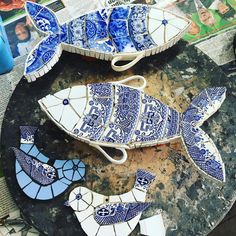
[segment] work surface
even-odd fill
[[[143,218],[154,215],[159,208],[163,210],[164,223],[167,229],[167,235],[201,235],[209,233],[214,226],[219,223],[228,211],[235,200],[236,176],[235,139],[236,128],[235,121],[235,91],[235,83],[224,75],[217,66],[204,55],[191,46],[187,47],[181,42],[164,53],[144,59],[131,70],[124,73],[115,73],[110,67],[110,62],[87,59],[78,55],[64,54],[59,62],[51,72],[36,82],[29,84],[24,80],[19,83],[10,100],[4,120],[2,130],[1,149],[3,153],[4,168],[7,182],[13,197],[25,217],[43,233],[50,235],[83,235],[83,232],[72,210],[63,205],[72,189],[77,186],[85,186],[94,191],[107,195],[119,194],[130,190],[134,183],[136,169],[141,168],[146,169],[156,174],[157,178],[148,193],[148,200],[154,202],[143,214]],[[203,128],[215,143],[221,154],[226,170],[226,183],[222,185],[202,175],[188,159],[181,140],[176,141],[163,145],[140,149],[128,150],[128,160],[122,165],[115,165],[110,163],[100,154],[88,145],[72,139],[52,123],[40,109],[37,100],[49,94],[74,85],[82,85],[97,82],[106,82],[120,80],[135,74],[143,75],[147,80],[147,86],[145,92],[180,112],[184,112],[190,103],[192,98],[205,88],[215,86],[227,86],[227,97],[220,110],[204,123]],[[68,159],[79,158],[87,165],[86,181],[76,183],[61,196],[49,201],[42,202],[29,199],[20,189],[15,178],[15,158],[9,147],[19,147],[20,136],[19,131],[19,125],[31,125],[40,127],[36,139],[36,144],[42,153],[53,159]],[[132,235],[138,235],[138,226]]]

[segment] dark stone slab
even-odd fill
[[[1,146],[4,170],[10,191],[25,218],[45,235],[85,235],[72,210],[63,205],[72,189],[76,186],[86,186],[94,191],[108,195],[119,194],[130,190],[134,182],[135,172],[139,167],[152,171],[158,176],[149,192],[148,199],[154,203],[142,216],[146,217],[155,214],[159,208],[163,209],[163,214],[168,236],[181,235],[200,235],[207,234],[223,217],[228,212],[235,199],[236,179],[235,137],[236,129],[235,120],[236,112],[235,107],[236,85],[233,77],[227,78],[221,70],[204,55],[193,47],[180,43],[163,53],[144,59],[130,70],[123,73],[117,73],[111,70],[110,62],[89,59],[76,55],[64,53],[59,62],[50,73],[33,83],[29,84],[23,79],[17,86],[11,98],[5,115],[2,129]],[[100,154],[95,150],[87,145],[71,138],[53,124],[40,109],[37,100],[48,94],[71,86],[96,82],[120,80],[134,74],[143,75],[147,80],[148,84],[145,92],[159,99],[165,103],[181,112],[185,110],[193,97],[206,87],[211,86],[227,86],[227,97],[220,110],[204,123],[203,128],[214,141],[222,156],[226,169],[226,183],[222,185],[204,177],[190,162],[180,139],[167,144],[148,148],[137,149],[128,151],[129,156],[127,162],[120,166],[111,164]],[[28,198],[21,190],[16,182],[14,166],[15,160],[13,153],[9,148],[13,146],[19,147],[19,125],[29,125],[38,126],[39,130],[36,137],[36,144],[41,151],[52,159],[80,158],[87,166],[86,181],[76,183],[62,195],[50,201],[35,201]],[[138,235],[138,226],[132,235]]]

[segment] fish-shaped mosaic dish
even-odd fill
[[[33,81],[47,73],[56,64],[63,50],[87,56],[94,57],[104,60],[111,60],[112,68],[117,71],[122,71],[128,69],[138,62],[141,58],[155,54],[165,50],[175,44],[184,34],[190,25],[190,21],[167,11],[153,6],[139,4],[135,5],[125,5],[114,7],[106,8],[88,13],[61,25],[60,24],[54,12],[44,6],[31,2],[26,2],[26,10],[36,28],[46,35],[29,54],[26,62],[24,74],[28,81]],[[115,65],[119,61],[131,61],[127,64],[122,66]]]
[[[90,84],[86,86],[76,86],[62,90],[52,95],[48,95],[40,100],[39,103],[42,109],[54,123],[71,136],[77,139],[88,143],[92,146],[96,148],[112,162],[118,164],[123,163],[127,157],[126,149],[151,146],[168,142],[173,139],[181,137],[190,159],[206,174],[220,181],[225,181],[225,173],[224,166],[219,152],[211,139],[200,127],[209,117],[217,111],[225,99],[226,89],[223,87],[206,88],[197,96],[193,100],[186,111],[182,114],[164,104],[160,101],[142,92],[147,80],[140,76],[134,76],[125,80],[116,82]],[[110,147],[118,149],[124,154],[120,160],[114,159],[101,147]],[[134,88],[123,84],[127,81],[138,78],[143,80],[143,86]]]
[[[37,129],[36,127],[28,126],[20,126],[21,136],[21,142],[20,149],[14,147],[12,148],[15,154],[16,158],[15,166],[16,176],[17,181],[20,187],[27,196],[33,199],[42,200],[49,200],[61,194],[74,182],[83,179],[85,174],[85,164],[78,159],[70,160],[51,160],[46,156],[40,152],[34,143],[34,135]]]

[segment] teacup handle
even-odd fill
[[[132,53],[129,55],[118,55],[114,56],[111,62],[112,69],[118,72],[124,71],[132,67],[133,66],[146,55],[145,54],[144,52],[140,52],[138,53]],[[131,61],[126,64],[121,66],[117,66],[116,63],[120,61]]]
[[[93,147],[97,149],[111,162],[115,164],[123,164],[127,159],[127,153],[125,149],[123,148],[114,148],[121,151],[122,152],[122,156],[121,159],[117,160],[111,157],[101,146],[94,144],[89,144]]]
[[[132,76],[122,80],[114,82],[110,82],[110,83],[117,84],[124,84],[129,81],[136,80],[140,80],[138,79],[142,80],[142,85],[138,87],[130,86],[130,87],[143,91],[143,90],[146,86],[147,82],[145,78],[143,76],[137,75],[133,75],[135,76]]]

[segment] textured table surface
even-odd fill
[[[123,193],[130,190],[134,182],[135,173],[138,168],[143,168],[151,171],[158,176],[150,190],[147,198],[155,203],[144,213],[143,217],[152,216],[159,209],[163,210],[164,223],[167,229],[167,235],[203,235],[209,233],[228,211],[235,200],[236,175],[235,142],[236,127],[235,122],[235,96],[236,92],[233,80],[226,77],[212,61],[192,46],[186,47],[182,42],[171,49],[161,54],[144,59],[131,70],[124,73],[116,73],[111,70],[109,62],[94,60],[89,60],[78,55],[64,54],[60,61],[50,73],[35,83],[29,84],[22,80],[17,86],[9,103],[2,127],[1,149],[3,153],[4,166],[7,182],[12,195],[25,217],[43,233],[51,235],[73,235],[77,233],[84,235],[72,210],[62,205],[68,198],[69,192],[76,186],[85,186],[97,192],[107,195]],[[134,74],[144,75],[148,82],[145,92],[157,98],[180,112],[185,110],[193,97],[206,87],[211,86],[227,86],[227,98],[217,113],[203,124],[203,128],[214,141],[220,152],[226,167],[226,183],[222,185],[204,177],[188,160],[181,140],[158,146],[128,151],[128,161],[121,166],[111,164],[100,154],[86,144],[74,140],[58,129],[46,116],[40,109],[37,103],[38,99],[46,95],[74,85],[80,85],[95,82],[105,82],[123,79]],[[14,146],[19,147],[19,125],[35,125],[40,128],[35,142],[42,152],[53,159],[80,158],[87,166],[86,181],[75,184],[61,196],[51,201],[42,202],[30,200],[21,191],[16,182],[14,171],[14,156],[9,147]],[[138,226],[132,235],[139,235]]]

